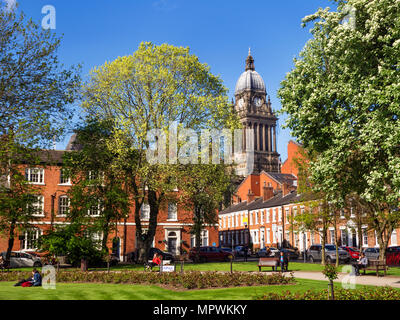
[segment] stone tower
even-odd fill
[[[265,84],[261,76],[255,70],[254,61],[249,48],[249,53],[246,62],[245,72],[238,79],[235,90],[235,99],[234,108],[238,115],[243,126],[243,147],[244,152],[249,145],[248,136],[246,141],[245,129],[252,129],[254,137],[254,154],[253,175],[262,171],[271,172],[280,172],[280,156],[277,152],[276,131],[276,124],[278,119],[273,113],[269,96],[267,97]],[[240,169],[243,165],[238,168],[238,173],[244,175],[244,170],[242,174]]]

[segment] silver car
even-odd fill
[[[307,257],[310,262],[312,262],[317,261],[322,259],[322,245],[312,245],[307,251]],[[331,244],[327,244],[326,246],[325,244],[325,259],[327,263],[335,262],[336,260],[336,246]],[[345,263],[349,262],[351,258],[348,252],[344,250],[339,248],[338,252],[339,256],[339,262],[343,262]]]
[[[10,268],[29,267],[41,267],[42,265],[40,258],[39,258],[27,253],[15,251],[11,251],[10,264]],[[0,254],[4,257],[2,258],[5,259],[6,255],[6,251]]]
[[[364,253],[367,258],[367,259],[372,260],[370,259],[375,260],[379,259],[379,248],[366,248],[365,250],[364,248]]]

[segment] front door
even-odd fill
[[[176,254],[176,250],[177,240],[176,238],[168,238],[168,252],[169,252],[175,255]]]

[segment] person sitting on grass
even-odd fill
[[[34,269],[33,272],[33,278],[31,282],[32,284],[32,286],[41,286],[42,284],[42,279],[41,275],[38,270]]]

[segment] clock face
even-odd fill
[[[260,107],[262,105],[262,101],[261,98],[257,97],[255,99],[254,97],[254,102],[257,107]]]
[[[241,109],[244,105],[244,100],[245,99],[241,98],[238,103],[238,104]]]

